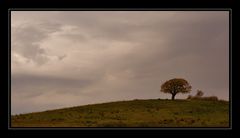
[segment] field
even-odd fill
[[[229,102],[223,101],[199,100],[175,100],[173,101],[169,100],[151,99],[149,100],[141,100],[123,101],[89,105],[47,111],[25,114],[11,116],[11,127],[229,127]]]

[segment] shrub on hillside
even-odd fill
[[[215,96],[203,97],[204,93],[200,90],[197,90],[197,94],[194,96],[190,95],[186,98],[189,100],[205,100],[214,101],[218,101],[218,97]]]
[[[203,100],[218,101],[218,98],[215,96],[211,96],[209,97],[202,97]]]
[[[197,90],[197,95],[196,93],[195,97],[201,97],[205,94],[200,90]]]
[[[192,95],[188,95],[187,99],[192,99],[194,97]]]

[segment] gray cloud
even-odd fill
[[[178,77],[186,78],[193,87],[191,94],[195,94],[197,89],[203,90],[206,95],[215,95],[222,99],[228,100],[229,96],[228,76],[229,68],[229,31],[228,12],[222,11],[180,11],[120,11],[116,12],[110,11],[87,11],[49,12],[45,11],[37,12],[14,12],[12,18],[12,112],[13,114],[17,113],[38,111],[63,107],[80,105],[118,100],[158,98],[169,98],[169,95],[165,94],[159,92],[161,84],[167,80]],[[178,94],[176,98],[186,98],[187,95]]]
[[[12,52],[16,52],[22,56],[26,58],[27,58],[28,62],[31,61],[32,61],[40,65],[41,65],[47,62],[48,60],[47,54],[45,49],[40,46],[41,41],[46,38],[47,38],[49,33],[52,33],[58,30],[59,30],[60,26],[59,24],[49,22],[45,22],[41,23],[41,22],[33,24],[27,22],[20,25],[22,26],[17,26],[17,27],[12,25],[11,30],[12,35],[11,39],[12,45]]]
[[[48,89],[50,88],[54,89],[59,88],[64,88],[67,86],[70,88],[80,88],[89,85],[94,81],[89,79],[87,80],[76,79],[68,78],[64,78],[52,76],[44,76],[24,74],[14,74],[12,77],[12,82],[11,82],[13,87],[11,88],[15,89],[14,88],[18,89],[20,88],[35,87]],[[31,91],[29,92],[33,93],[35,92]],[[25,86],[26,87],[21,87],[21,86]]]

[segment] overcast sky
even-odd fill
[[[191,95],[195,95],[197,89],[203,90],[205,96],[210,96],[214,95],[222,99],[228,100],[229,96],[229,13],[226,11],[12,11],[11,14],[11,86],[11,113],[16,114],[89,104],[124,100],[141,99],[172,98],[169,94],[160,93],[160,86],[167,80],[174,78],[185,78],[192,86]],[[177,94],[176,99],[186,98],[189,94]]]

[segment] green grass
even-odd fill
[[[223,101],[192,100],[163,100],[151,99],[149,100],[143,100],[123,101],[99,104],[80,106],[76,107],[53,110],[41,112],[18,115],[11,116],[11,126],[14,127],[229,127],[229,102]]]

